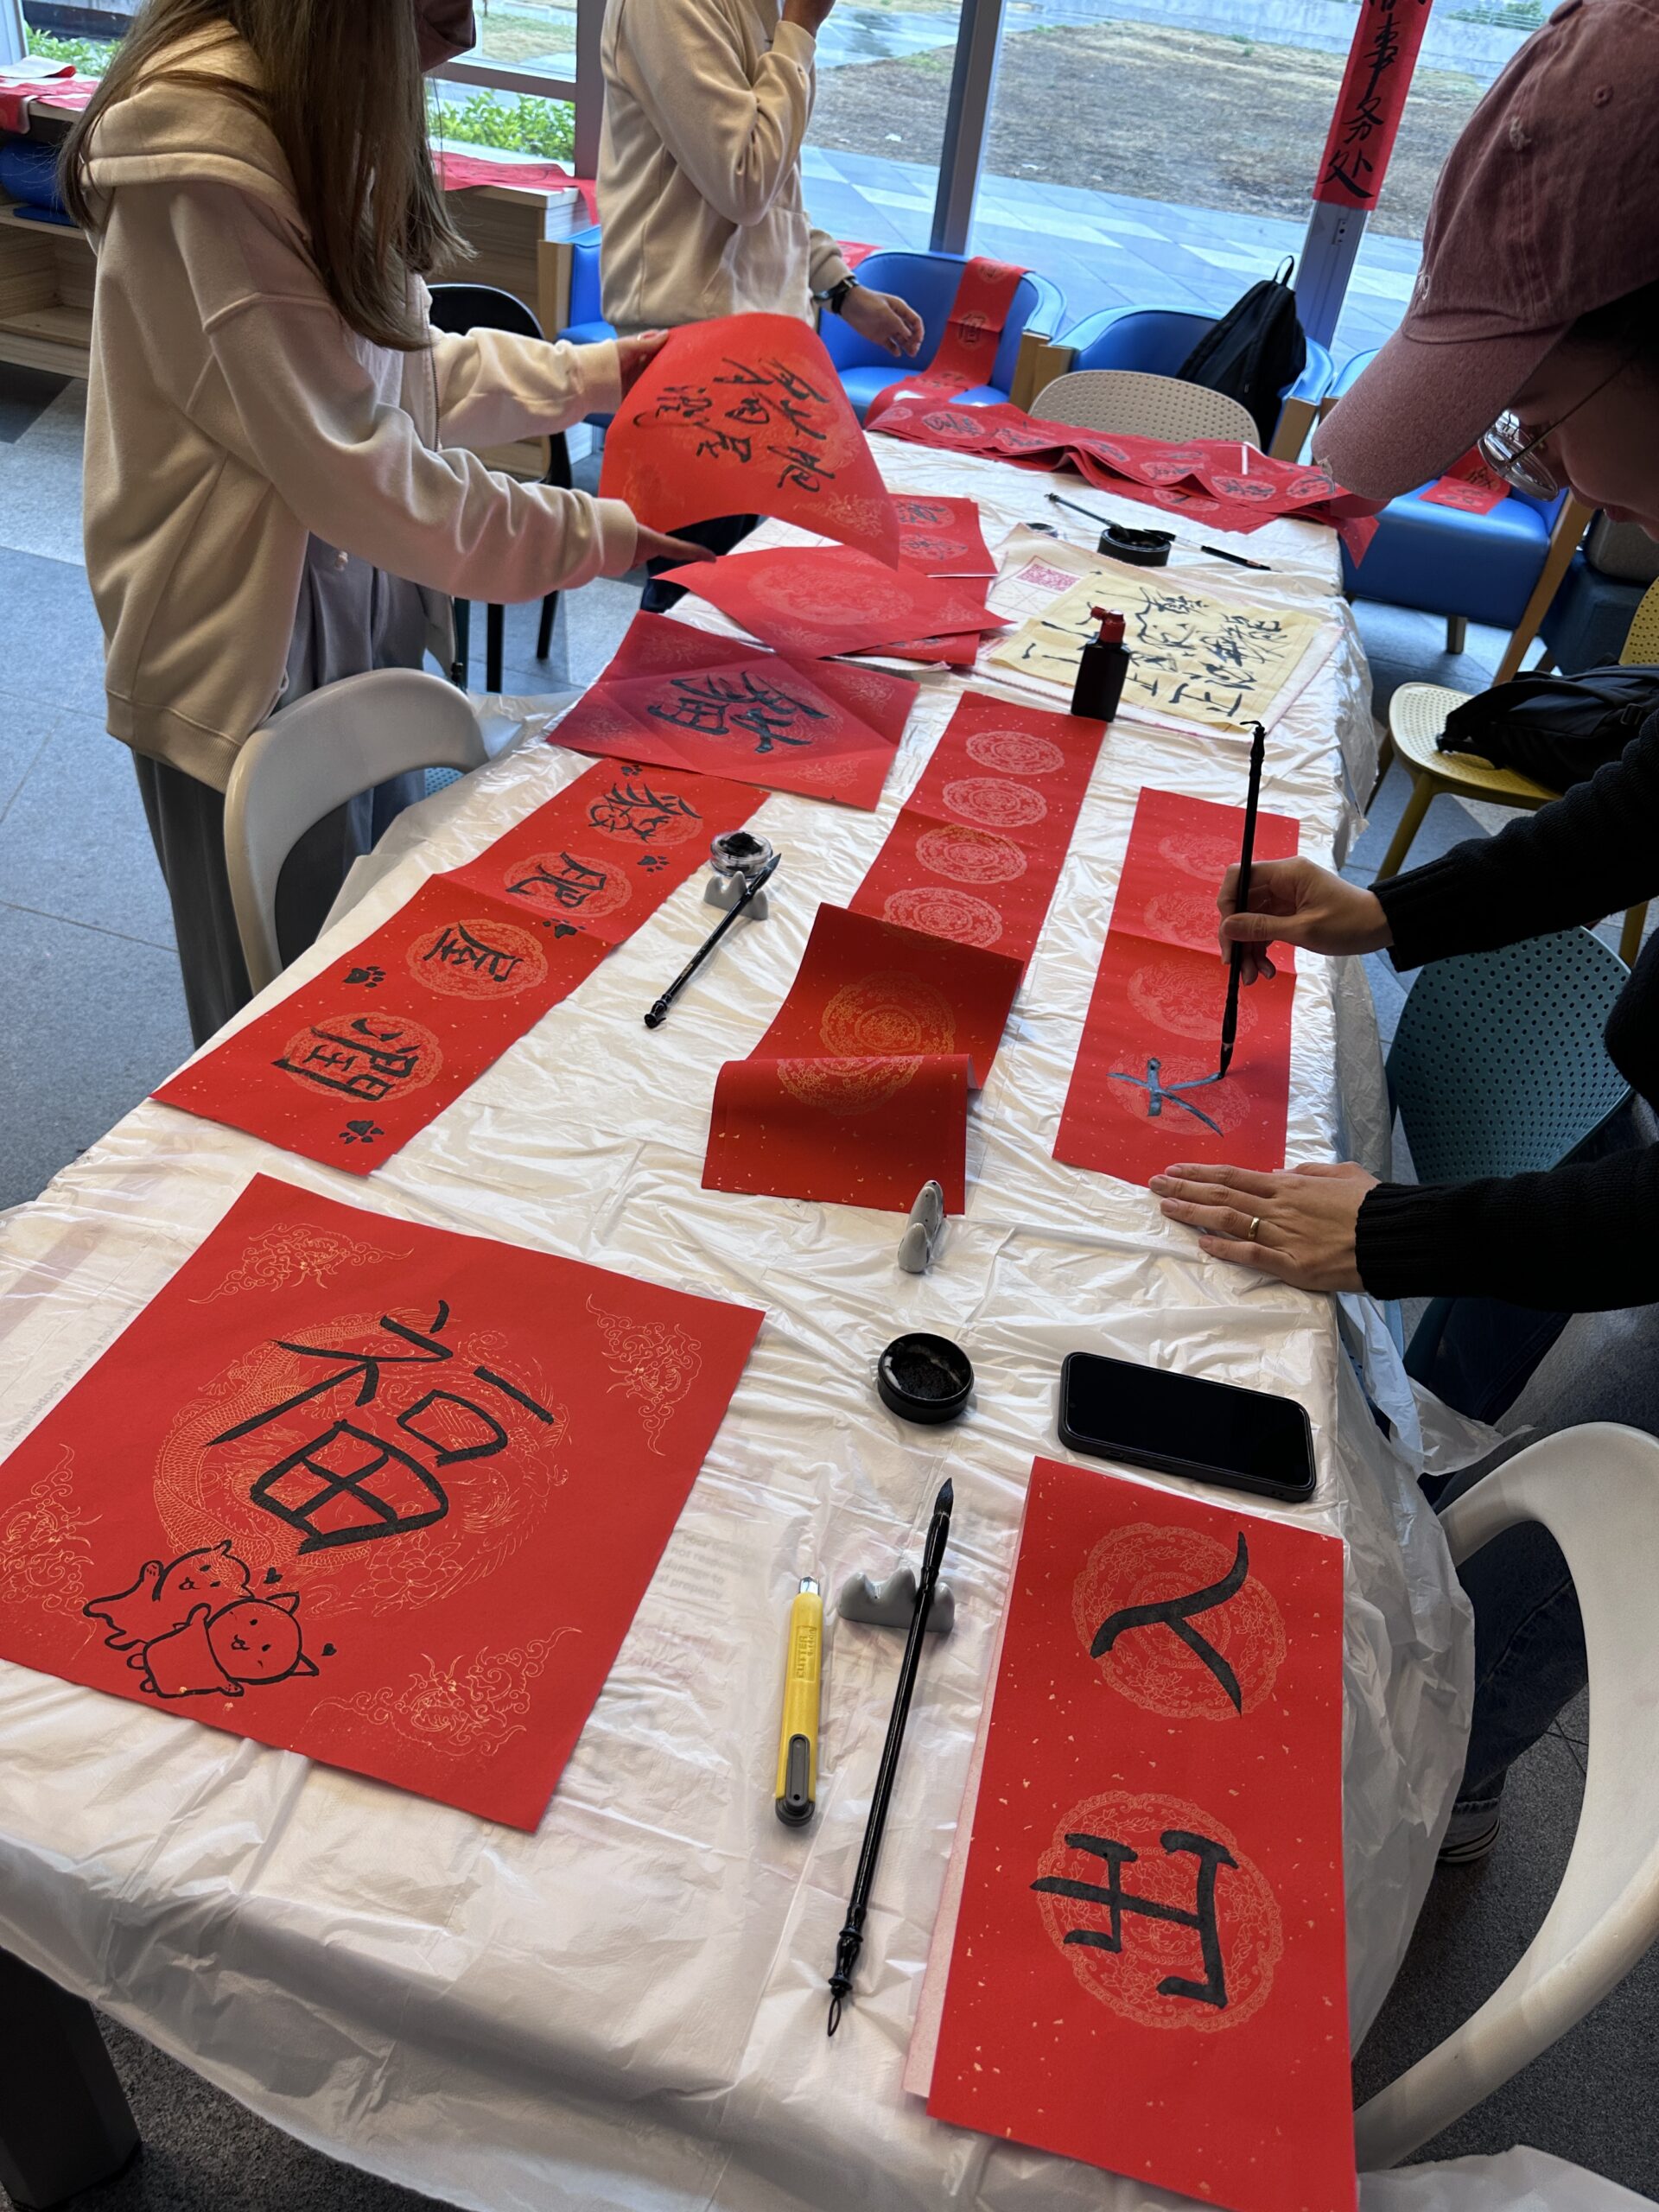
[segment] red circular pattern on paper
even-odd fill
[[[410,974],[423,987],[443,996],[486,1001],[512,997],[541,983],[547,975],[546,957],[536,936],[493,919],[473,918],[446,924],[422,934],[410,944],[404,958]],[[455,965],[436,957],[446,942],[461,948],[461,957]],[[498,972],[495,961],[510,963]]]
[[[982,434],[983,425],[975,422],[971,415],[960,410],[940,409],[924,414],[920,418],[922,424],[941,440],[969,444],[976,442]],[[1052,443],[1052,439],[1044,442]]]
[[[503,877],[504,889],[527,906],[552,918],[581,925],[613,915],[630,902],[634,887],[626,872],[613,861],[599,859],[590,853],[561,851],[537,855],[513,866]],[[569,906],[558,899],[550,885],[530,880],[538,871],[557,879],[567,860],[605,876],[603,887],[582,896],[577,904]]]
[[[1212,975],[1207,969],[1196,974],[1191,963],[1173,959],[1165,962],[1149,962],[1135,971],[1125,988],[1129,1004],[1144,1021],[1176,1036],[1197,1039],[1218,1037],[1227,991],[1227,970],[1217,958]],[[1248,995],[1240,995],[1237,1035],[1246,1037],[1256,1024],[1255,1003]]]
[[[1062,769],[1066,759],[1060,748],[1046,739],[1015,730],[980,730],[969,736],[965,746],[971,758],[980,765],[1007,776],[1046,775]]]
[[[985,885],[1012,882],[1026,873],[1028,863],[1026,854],[1012,839],[1000,834],[964,825],[949,825],[923,833],[917,840],[916,858],[924,869],[957,883]]]
[[[385,1056],[415,1054],[415,1064],[407,1076],[398,1076],[385,1096],[378,1100],[355,1097],[342,1089],[339,1093],[342,1111],[370,1110],[392,1098],[428,1086],[443,1066],[443,1052],[438,1039],[426,1027],[398,1016],[383,1017],[359,1006],[322,1019],[294,1033],[279,1056],[286,1071],[309,1093],[318,1089],[317,1080],[301,1072],[299,1066],[321,1041],[332,1053],[354,1050],[353,1040],[360,1038],[359,1050],[366,1064],[374,1054],[381,1057],[380,1075],[385,1076]]]
[[[1037,1877],[1102,1884],[1106,1865],[1097,1855],[1067,1845],[1067,1834],[1087,1834],[1124,1844],[1139,1854],[1123,1871],[1123,1890],[1190,1914],[1194,1907],[1198,1860],[1190,1851],[1166,1852],[1161,1839],[1170,1830],[1202,1835],[1223,1846],[1236,1864],[1217,1869],[1215,1906],[1229,1999],[1224,2006],[1159,1993],[1159,1983],[1167,1977],[1203,1980],[1199,1937],[1192,1926],[1126,1912],[1122,1916],[1122,1945],[1117,1953],[1065,1942],[1071,1929],[1105,1928],[1105,1910],[1091,1902],[1039,1893],[1036,1897],[1047,1934],[1085,1992],[1118,2016],[1142,2026],[1221,2034],[1248,2021],[1268,1999],[1284,1947],[1282,1923],[1271,1886],[1229,1830],[1196,1804],[1170,1794],[1115,1791],[1084,1800],[1067,1813],[1038,1864]]]
[[[750,588],[759,605],[798,619],[819,629],[835,627],[843,620],[884,616],[894,601],[895,585],[884,576],[836,575],[829,596],[821,578],[785,567],[753,575],[750,580]]]
[[[1193,950],[1212,951],[1217,949],[1218,912],[1213,900],[1207,900],[1200,894],[1177,888],[1155,893],[1145,905],[1144,920],[1147,931],[1160,939]]]
[[[1162,1624],[1123,1629],[1096,1663],[1106,1683],[1135,1705],[1167,1718],[1227,1720],[1253,1711],[1270,1694],[1287,1648],[1282,1618],[1267,1587],[1251,1573],[1233,1596],[1191,1617],[1189,1624],[1229,1663],[1238,1682],[1242,1706],[1236,1708],[1221,1681],[1179,1636]],[[1221,1581],[1236,1564],[1236,1548],[1212,1535],[1177,1527],[1141,1523],[1115,1529],[1095,1547],[1073,1587],[1073,1621],[1085,1652],[1111,1614],[1130,1608],[1186,1596]]]
[[[1019,783],[1001,777],[957,779],[945,785],[942,795],[944,806],[963,819],[985,828],[1006,830],[1029,826],[1046,818],[1049,808],[1042,794]]]
[[[1197,831],[1173,834],[1160,840],[1158,849],[1160,856],[1181,872],[1210,886],[1212,891],[1217,891],[1228,868],[1237,862],[1239,856],[1237,840]]]
[[[874,1110],[907,1087],[922,1065],[921,1055],[879,1057],[852,1056],[821,1058],[785,1058],[775,1063],[779,1080],[785,1091],[801,1103],[836,1116],[857,1116]]]
[[[883,913],[885,920],[923,933],[987,949],[1001,940],[1004,925],[1001,914],[989,903],[962,891],[940,886],[915,886],[891,893],[884,901]]]
[[[821,1022],[821,1036],[831,1056],[882,1056],[951,1053],[955,1048],[955,1018],[950,1001],[921,978],[903,971],[880,971],[841,988],[827,1003]]]

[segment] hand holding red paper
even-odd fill
[[[1176,1165],[1148,1184],[1166,1217],[1200,1230],[1200,1246],[1208,1255],[1269,1274],[1301,1289],[1322,1292],[1359,1291],[1364,1287],[1357,1264],[1357,1220],[1363,1198],[1378,1179],[1354,1162],[1306,1164],[1287,1171],[1267,1173],[1228,1166]]]
[[[601,495],[624,500],[645,526],[663,531],[728,515],[765,514],[854,546],[890,564],[898,558],[898,529],[884,484],[835,367],[814,330],[789,315],[749,315],[688,325],[674,332],[639,374],[607,435]]]

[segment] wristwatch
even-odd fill
[[[842,312],[847,296],[858,284],[858,278],[849,272],[822,296],[823,303],[830,312],[838,315]]]

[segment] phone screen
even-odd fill
[[[1060,1433],[1073,1449],[1227,1484],[1283,1498],[1305,1499],[1314,1489],[1311,1433],[1304,1409],[1294,1400],[1094,1355],[1073,1352],[1063,1363]]]

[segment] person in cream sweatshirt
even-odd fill
[[[248,996],[222,855],[222,796],[240,746],[279,706],[338,676],[450,657],[449,594],[511,604],[629,569],[641,556],[696,557],[692,549],[639,528],[626,505],[496,475],[469,448],[557,431],[594,410],[611,410],[661,339],[572,348],[483,330],[461,337],[430,333],[423,281],[409,276],[410,321],[428,341],[396,352],[357,334],[327,290],[278,138],[228,87],[259,86],[259,58],[226,21],[168,48],[129,91],[90,118],[79,166],[98,259],[85,468],[85,537],[88,579],[105,634],[108,728],[135,750],[147,813],[172,900],[194,1034],[210,1035]],[[296,849],[293,897],[279,899],[279,932],[290,958],[319,924],[352,856],[382,825],[359,809],[311,857]]]

